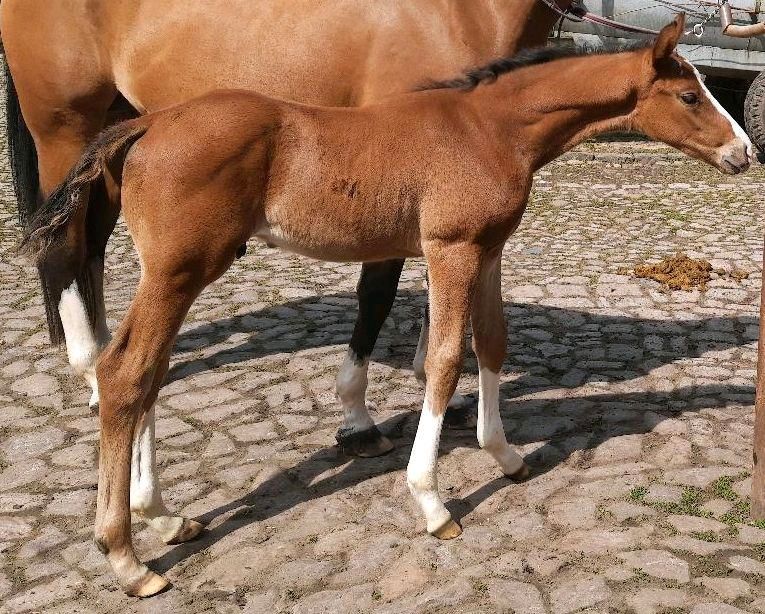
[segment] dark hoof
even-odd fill
[[[348,431],[341,429],[336,433],[336,439],[338,447],[344,455],[366,458],[380,456],[388,453],[394,448],[394,444],[375,427],[362,431]]]
[[[474,429],[477,425],[477,408],[474,403],[468,405],[466,404],[456,407],[448,406],[444,416],[444,427],[448,429]]]
[[[530,475],[530,467],[524,462],[520,469],[518,469],[514,474],[506,476],[515,482],[521,482],[526,480]]]

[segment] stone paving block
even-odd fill
[[[673,580],[679,583],[687,583],[690,579],[688,563],[665,551],[659,550],[644,550],[622,553],[619,554],[619,558],[623,560],[625,563],[650,575],[662,579]]]

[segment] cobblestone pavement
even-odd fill
[[[396,451],[382,458],[359,460],[340,457],[332,445],[341,417],[333,386],[355,316],[354,291],[359,265],[317,263],[256,245],[195,303],[177,343],[171,372],[158,403],[159,462],[168,506],[210,524],[197,542],[169,547],[138,523],[134,531],[139,556],[174,582],[170,591],[145,602],[127,598],[119,590],[91,539],[96,489],[97,418],[88,408],[86,386],[71,375],[63,352],[48,347],[34,269],[13,254],[17,234],[7,166],[2,166],[0,284],[0,607],[1,611],[104,612],[536,612],[765,612],[765,529],[747,523],[753,391],[765,169],[732,180],[657,145],[629,143],[586,145],[538,175],[529,211],[504,253],[503,294],[511,331],[501,390],[501,411],[510,440],[526,454],[534,474],[524,485],[508,482],[469,431],[445,431],[439,469],[442,494],[465,529],[460,539],[445,543],[428,536],[406,488],[404,474],[423,394],[410,369],[424,301],[422,262],[408,262],[394,311],[381,336],[370,375],[370,400],[376,405],[375,418],[395,441]],[[718,269],[750,271],[747,280],[714,279],[705,291],[663,293],[654,283],[617,274],[618,269],[678,252],[709,259]],[[119,228],[109,250],[107,298],[112,329],[125,311],[135,286],[138,266],[124,228]],[[459,390],[476,390],[476,364],[470,355]]]

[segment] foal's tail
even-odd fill
[[[85,220],[89,201],[87,188],[109,171],[118,183],[121,181],[122,169],[125,158],[132,145],[145,134],[150,125],[145,117],[120,123],[101,132],[85,150],[79,161],[68,174],[66,178],[37,210],[27,225],[19,248],[21,252],[33,257],[41,263],[54,248],[61,247],[67,250],[76,250],[76,238],[69,245],[67,239],[71,231],[74,237],[82,237],[85,232]]]

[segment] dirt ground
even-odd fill
[[[47,347],[43,311],[33,268],[13,254],[18,232],[6,158],[0,162],[0,348],[0,611],[89,612],[556,612],[765,612],[765,527],[747,522],[765,173],[762,167],[733,179],[653,143],[586,144],[539,173],[525,220],[504,251],[503,293],[510,332],[501,389],[501,409],[508,436],[534,469],[523,485],[506,481],[470,431],[445,431],[439,468],[441,492],[465,530],[461,538],[444,543],[428,536],[406,488],[404,474],[423,392],[410,371],[424,299],[422,261],[408,262],[393,313],[381,335],[369,377],[375,419],[397,444],[393,454],[377,459],[348,459],[335,452],[334,433],[342,419],[333,384],[355,317],[356,264],[323,264],[256,245],[196,302],[178,340],[168,381],[158,401],[159,463],[168,506],[210,524],[200,540],[168,548],[139,523],[134,531],[138,555],[174,583],[170,591],[145,602],[123,596],[91,540],[96,490],[97,417],[87,408],[88,390],[71,374],[63,352]],[[656,282],[617,273],[679,253],[711,261],[714,270],[750,273],[742,279],[714,272],[704,291],[666,291]],[[120,226],[108,252],[107,304],[113,329],[129,304],[139,269],[129,240]],[[477,387],[475,359],[469,355],[459,390],[471,394]]]

